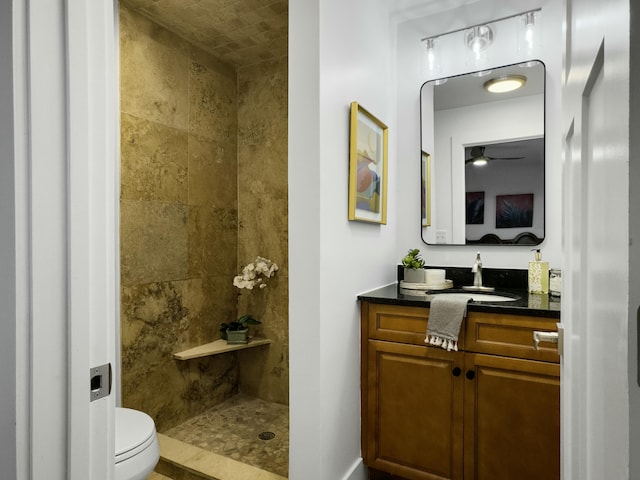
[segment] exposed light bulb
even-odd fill
[[[478,59],[479,61],[481,50],[481,44],[479,39],[474,39],[472,46],[472,49],[475,55],[477,61]]]
[[[525,38],[527,45],[528,50],[533,48],[533,42],[535,22],[535,18],[533,12],[528,12],[530,13],[525,14]]]
[[[487,60],[485,52],[492,43],[494,39],[494,31],[490,25],[479,25],[470,28],[465,31],[464,40],[469,52],[467,56],[467,62],[476,66],[480,66]]]
[[[432,48],[429,48],[427,51],[428,65],[429,69],[432,70],[433,70],[435,60],[435,56],[434,52]]]
[[[436,38],[428,38],[423,41],[423,45],[426,51],[426,72],[428,76],[432,76],[440,72],[440,66],[439,61],[436,50],[437,42]]]
[[[526,27],[525,36],[526,48],[530,51],[533,47],[533,32],[531,28],[530,27]]]
[[[532,11],[523,14],[520,16],[518,26],[518,50],[532,56],[534,48],[538,46],[541,42],[540,21],[540,11]]]

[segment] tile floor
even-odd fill
[[[148,478],[147,476],[147,480],[171,480],[170,478],[158,473],[154,472],[152,472]]]
[[[289,429],[288,415],[289,411],[288,406],[268,402],[240,394],[205,412],[163,433],[168,437],[202,449],[276,474],[286,478],[288,473]]]

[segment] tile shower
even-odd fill
[[[145,411],[155,419],[159,433],[167,431],[240,393],[278,404],[288,405],[287,134],[287,56],[238,67],[230,66],[125,6],[120,7],[121,156],[121,336],[123,405]],[[257,332],[273,341],[269,347],[186,361],[174,360],[171,354],[219,338],[218,325],[243,313],[252,313],[263,321]],[[281,269],[264,291],[238,291],[231,283],[240,266],[251,260],[260,254],[277,262]]]

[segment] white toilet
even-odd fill
[[[145,413],[132,409],[116,407],[115,414],[115,480],[145,480],[154,469],[159,459],[159,446],[153,419]]]

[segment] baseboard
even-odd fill
[[[351,467],[348,472],[343,478],[343,480],[367,480],[367,472],[363,462],[362,458],[358,458],[358,459]]]

